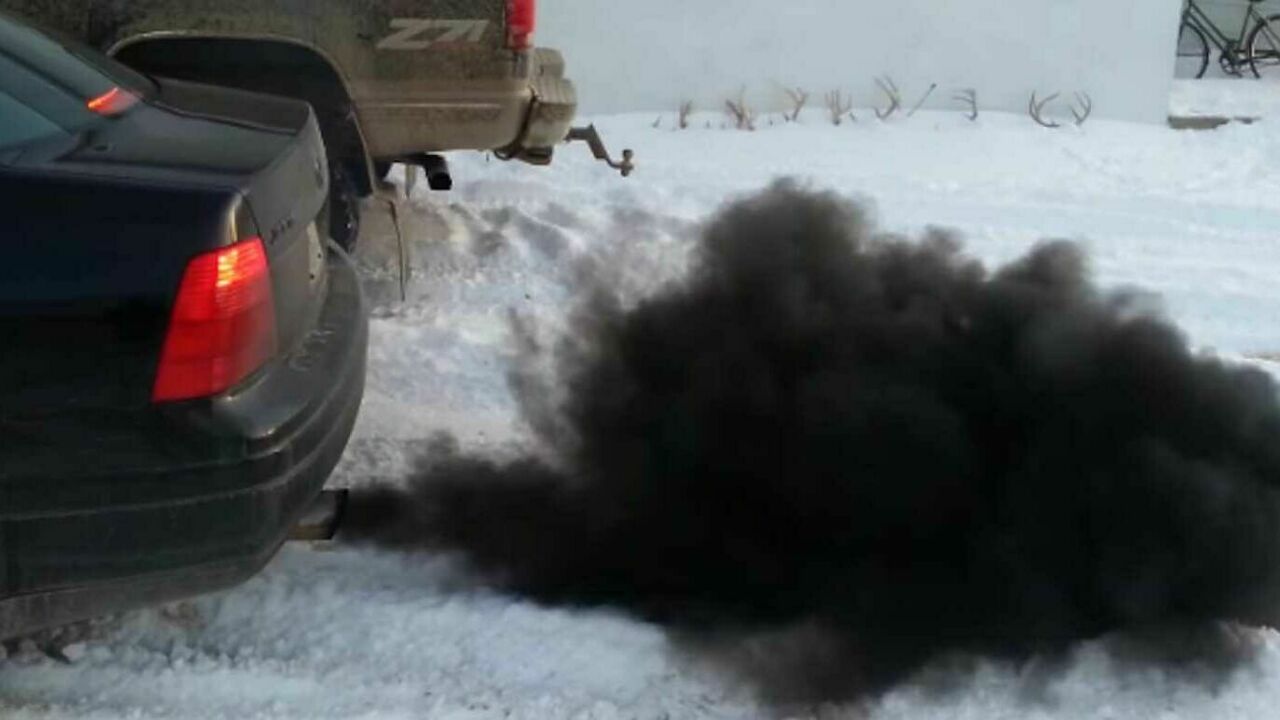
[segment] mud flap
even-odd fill
[[[399,197],[397,186],[384,184],[374,195],[363,200],[364,226],[360,243],[356,247],[353,258],[358,268],[362,285],[372,308],[378,308],[406,301],[411,277],[411,242],[413,238],[412,213],[405,205],[409,200]]]

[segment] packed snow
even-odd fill
[[[993,263],[1015,258],[1043,238],[1076,238],[1088,248],[1099,282],[1111,289],[1137,289],[1185,329],[1188,343],[1201,351],[1267,367],[1280,352],[1280,136],[1271,120],[1199,133],[1099,120],[1050,132],[1017,115],[986,114],[972,124],[959,113],[929,112],[880,124],[864,109],[855,123],[832,127],[815,108],[799,124],[763,117],[756,133],[724,129],[721,114],[696,115],[691,129],[676,131],[672,114],[595,118],[611,148],[634,147],[641,169],[623,181],[577,146],[564,148],[548,170],[505,164],[476,153],[450,157],[457,184],[449,195],[418,188],[407,203],[412,273],[403,303],[387,258],[395,244],[375,220],[363,255],[374,300],[367,395],[354,437],[330,484],[344,487],[403,476],[436,433],[453,432],[464,448],[499,451],[523,437],[504,375],[514,350],[508,324],[513,311],[551,329],[563,318],[577,272],[611,272],[620,286],[641,293],[678,274],[701,221],[728,199],[789,175],[866,200],[886,229],[912,234],[934,224],[961,232],[972,255]],[[71,662],[54,661],[27,645],[0,662],[0,716],[24,720],[63,718],[368,718],[652,720],[771,717],[750,691],[676,648],[660,630],[612,614],[540,608],[475,586],[449,558],[316,546],[290,546],[255,580],[228,592],[104,622],[65,651]],[[934,683],[909,683],[866,706],[787,709],[796,718],[1153,718],[1270,718],[1280,697],[1280,633],[1251,629],[1240,640],[1257,648],[1257,661],[1227,678],[1122,665],[1099,643],[1085,644],[1057,672],[1041,673],[990,663],[955,672],[943,691]],[[1224,114],[1275,115],[1264,84],[1214,81],[1178,84],[1174,104]]]

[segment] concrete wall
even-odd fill
[[[880,101],[872,79],[880,73],[890,73],[912,102],[934,81],[940,86],[931,105],[948,107],[954,88],[975,87],[985,108],[1024,111],[1030,92],[1085,90],[1095,98],[1096,116],[1159,123],[1166,117],[1182,0],[741,0],[541,0],[538,43],[565,51],[571,76],[579,85],[583,113],[673,110],[682,99],[692,99],[702,108],[718,108],[744,84],[758,106],[782,106],[781,85],[802,85],[816,97],[836,88],[853,93],[859,107]]]

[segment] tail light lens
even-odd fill
[[[218,250],[197,256],[187,264],[177,295],[163,347],[152,397],[153,402],[167,402],[215,395],[228,389],[262,366],[277,351],[274,306],[267,258],[261,240],[255,237]]]
[[[139,99],[136,95],[118,87],[114,87],[106,92],[87,101],[86,105],[89,110],[99,115],[106,116],[115,116],[123,113],[138,103]]]
[[[532,38],[536,25],[536,0],[507,0],[507,18],[508,46],[514,50],[528,50],[532,45]]]

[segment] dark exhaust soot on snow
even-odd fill
[[[391,547],[458,550],[496,586],[547,603],[618,608],[665,626],[679,639],[748,674],[775,701],[840,700],[875,694],[941,658],[985,656],[1016,661],[1060,657],[1074,642],[1124,629],[1146,650],[1126,657],[1229,665],[1202,640],[1229,636],[1232,623],[1273,624],[1280,613],[1280,410],[1273,382],[1262,373],[1191,355],[1176,328],[1091,285],[1080,250],[1067,243],[1047,243],[992,273],[962,254],[955,239],[935,231],[916,242],[877,233],[858,206],[784,182],[726,208],[706,227],[687,278],[627,308],[605,286],[586,287],[570,330],[554,350],[554,381],[540,384],[516,370],[512,383],[542,451],[514,461],[465,456],[444,446],[427,458],[407,489],[377,488],[353,496],[346,536]]]

